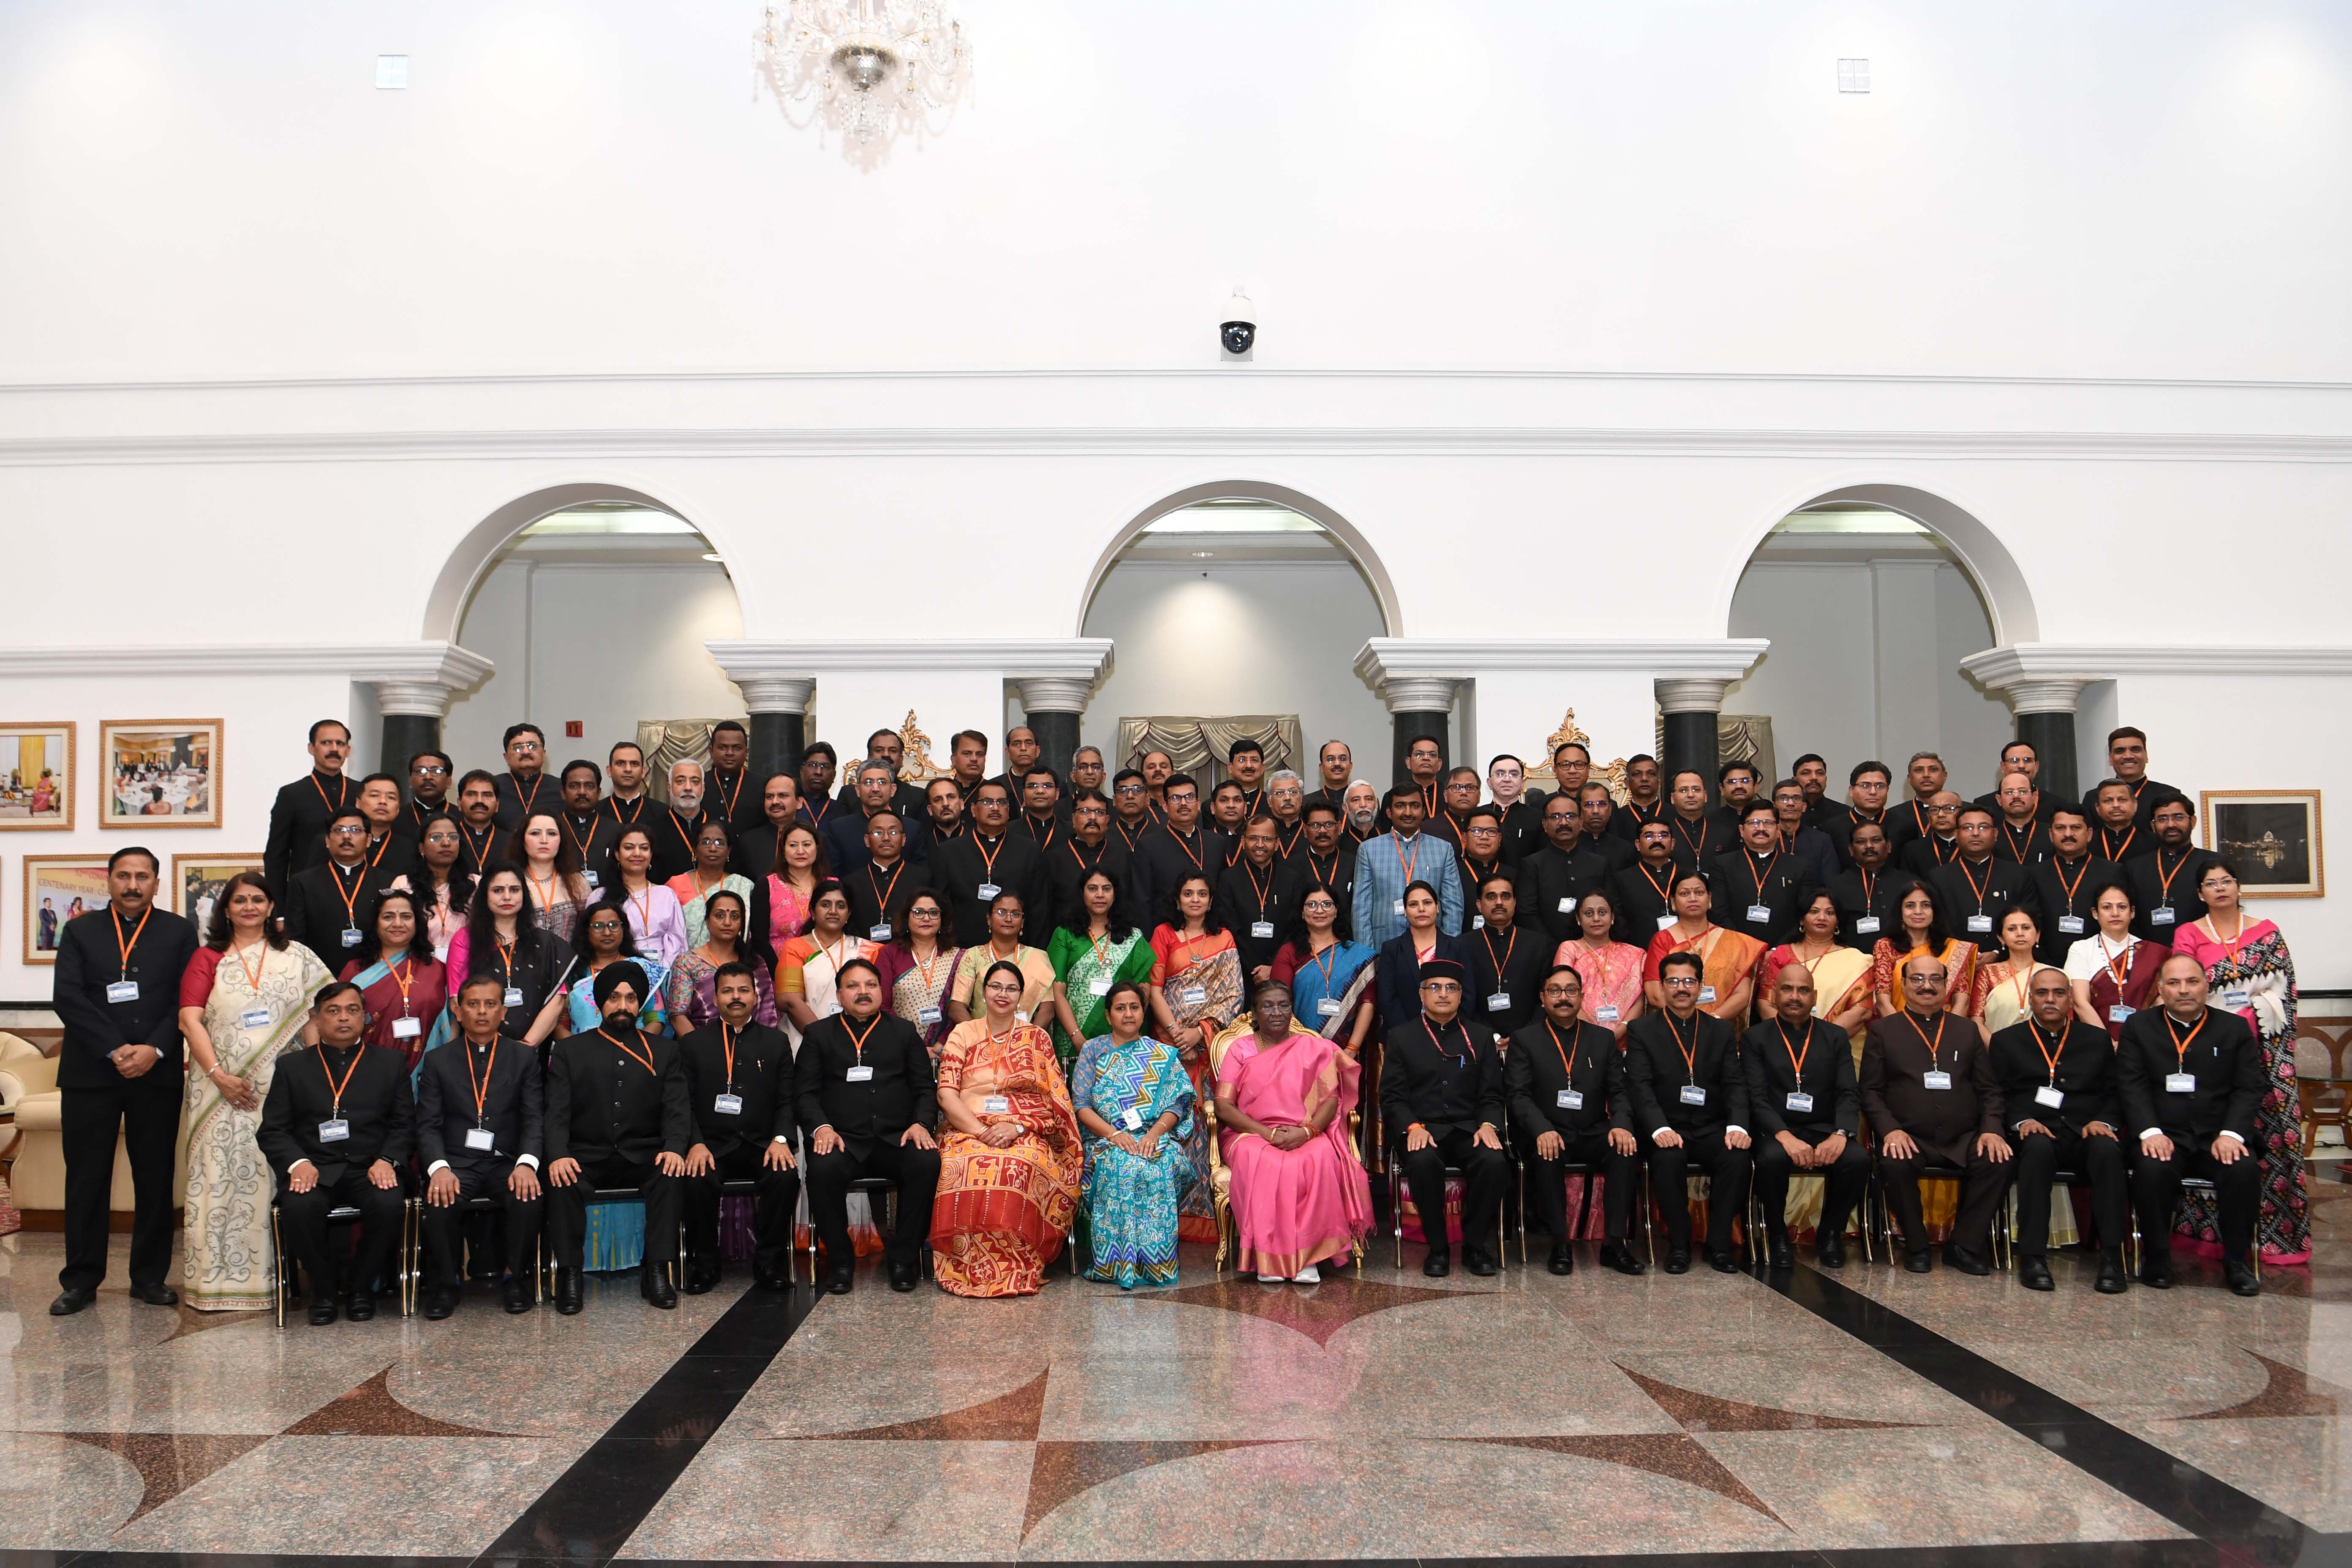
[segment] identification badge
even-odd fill
[[[107,988],[106,998],[110,1004],[134,1002],[140,998],[139,983],[134,980],[124,979],[110,984]]]
[[[975,890],[976,896],[982,900],[992,900],[1002,891],[999,886],[992,882],[982,882],[977,885]]]
[[[714,1110],[717,1114],[734,1116],[741,1114],[743,1102],[740,1096],[731,1093],[719,1093],[714,1097]]]
[[[1857,918],[1854,923],[1855,934],[1864,935],[1877,934],[1882,929],[1882,921],[1875,914],[1866,914]]]
[[[1488,995],[1486,1002],[1487,1011],[1494,1012],[1508,1010],[1511,1005],[1511,999],[1508,992],[1498,992]]]
[[[1392,908],[1393,914],[1402,918],[1405,913],[1404,903],[1401,898],[1393,901]]]
[[[1254,939],[1262,940],[1271,939],[1276,934],[1274,923],[1268,921],[1258,921],[1252,923],[1250,932]]]
[[[600,880],[598,873],[592,869],[583,869],[582,873],[583,883],[588,888],[593,889],[600,887]]]
[[[2085,921],[2082,916],[2069,914],[2060,916],[2056,922],[2059,932],[2063,935],[2079,936],[2085,932]]]
[[[1692,1084],[1687,1084],[1681,1087],[1679,1093],[1680,1103],[1701,1107],[1706,1103],[1707,1092],[1704,1087]]]
[[[1126,1129],[1131,1132],[1139,1131],[1144,1124],[1139,1108],[1130,1107],[1123,1114],[1122,1120]]]
[[[341,945],[346,948],[352,948],[360,945],[362,940],[362,933],[358,928],[347,927],[341,932]]]
[[[508,986],[503,993],[503,1005],[509,1007],[518,1007],[523,1005],[525,1001],[524,994],[520,987]]]
[[[1108,995],[1113,983],[1110,977],[1106,975],[1097,975],[1088,981],[1088,991],[1091,995],[1099,997]]]
[[[855,1083],[871,1081],[874,1076],[874,1069],[872,1066],[860,1064],[849,1067],[845,1071],[845,1081]]]
[[[2168,904],[2159,904],[2150,910],[2150,924],[2162,926],[2174,924],[2177,917],[2174,908]]]
[[[1772,918],[1772,912],[1769,905],[1758,903],[1748,906],[1746,918],[1752,922],[1769,924]]]
[[[2111,1006],[2109,1010],[2109,1018],[2112,1023],[2121,1024],[2126,1022],[2136,1013],[2136,1009],[2119,1003]]]
[[[1675,925],[1676,918],[1674,914],[1660,914],[1656,919],[1656,929],[1663,931]]]
[[[1178,1001],[1187,1006],[1196,1007],[1205,1005],[1207,999],[1207,993],[1205,987],[1198,985],[1181,986],[1178,991]]]
[[[1009,1114],[1012,1110],[1009,1097],[1002,1096],[989,1096],[984,1098],[982,1110],[984,1113],[994,1115]]]
[[[1930,1090],[1949,1090],[1952,1086],[1952,1075],[1947,1071],[1931,1069],[1923,1074],[1923,1087]]]
[[[1581,1092],[1571,1089],[1564,1089],[1557,1091],[1556,1104],[1559,1109],[1582,1110],[1583,1099]]]
[[[1577,901],[1573,896],[1560,898],[1558,902],[1557,908],[1559,912],[1562,913],[1574,914]],[[1666,922],[1662,921],[1662,925]]]
[[[1343,1009],[1343,1003],[1339,998],[1326,997],[1319,999],[1318,1005],[1318,1016],[1327,1018],[1339,1016]]]
[[[2062,1106],[2065,1095],[2053,1085],[2038,1086],[2035,1091],[2035,1104],[2052,1109],[2057,1109]]]
[[[937,1005],[927,1005],[918,1008],[918,1023],[926,1027],[936,1026],[942,1019],[942,1010]]]
[[[888,921],[883,921],[869,927],[869,939],[878,942],[887,942],[893,939],[893,927]]]
[[[494,1148],[494,1135],[488,1128],[477,1126],[467,1130],[465,1135],[465,1145],[467,1150],[478,1152],[492,1152]]]
[[[2194,1094],[2196,1089],[2196,1074],[2184,1072],[2176,1072],[2166,1076],[2165,1085],[2167,1093]]]
[[[1484,930],[1486,923],[1484,914],[1475,914],[1471,918],[1473,930]]]
[[[1973,934],[1983,934],[1990,933],[1993,928],[1991,918],[1988,914],[1979,913],[1969,916],[1967,921],[1967,930]]]
[[[1814,1106],[1813,1097],[1802,1091],[1791,1091],[1786,1095],[1786,1110],[1792,1112],[1811,1112]]]
[[[1029,1009],[1015,1009],[1015,1019],[1022,1024],[1027,1024],[1031,1022],[1031,1014]]]
[[[1617,1022],[1620,1016],[1620,1009],[1614,1004],[1604,1004],[1595,1009],[1596,1021],[1606,1024]]]
[[[392,1034],[394,1038],[403,1040],[418,1038],[422,1032],[422,1021],[413,1016],[404,1016],[392,1021]]]
[[[348,1140],[350,1135],[349,1121],[343,1119],[332,1119],[321,1121],[319,1125],[319,1138],[321,1142],[335,1142]]]
[[[266,1028],[273,1020],[271,1010],[265,1005],[247,1009],[240,1015],[240,1026],[247,1028]]]
[[[1716,988],[1710,985],[1703,985],[1699,996],[1699,1001],[1702,1005],[1714,1003],[1717,1000]]]
[[[2234,1010],[2242,1010],[2251,1006],[2251,990],[2244,987],[2234,987],[2222,990],[2221,994],[2221,1004],[2224,1008]]]

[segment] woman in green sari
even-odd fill
[[[1127,914],[1118,885],[1108,872],[1098,868],[1086,877],[1079,890],[1085,917],[1082,929],[1057,928],[1049,942],[1046,954],[1055,978],[1052,993],[1055,1045],[1066,1076],[1083,1043],[1110,1032],[1106,1008],[1111,987],[1123,981],[1140,984],[1150,978],[1155,955],[1143,932]]]

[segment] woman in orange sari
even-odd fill
[[[1664,994],[1658,979],[1658,964],[1670,952],[1688,951],[1702,960],[1700,1011],[1731,1023],[1736,1032],[1745,1028],[1754,987],[1754,973],[1766,950],[1763,943],[1742,933],[1714,925],[1709,916],[1713,889],[1706,879],[1695,871],[1676,875],[1668,891],[1675,921],[1660,929],[1650,941],[1643,966],[1644,994],[1653,1010],[1664,1008]]]
[[[1015,1016],[1027,979],[1014,963],[997,962],[982,976],[985,1016],[960,1024],[948,1036],[938,1065],[941,1168],[929,1235],[939,1284],[950,1293],[978,1298],[1034,1294],[1042,1288],[1045,1268],[1064,1246],[1079,1197],[1083,1157],[1078,1124],[1049,1033]]]
[[[1174,920],[1156,927],[1150,939],[1154,959],[1148,994],[1161,1026],[1161,1038],[1177,1047],[1199,1098],[1211,1097],[1208,1043],[1245,1010],[1245,984],[1235,942],[1216,908],[1211,880],[1198,869],[1181,876],[1173,895]],[[1182,1194],[1178,1220],[1181,1241],[1213,1244],[1218,1238],[1210,1166],[1206,1118],[1195,1118],[1193,1136],[1186,1142],[1187,1155],[1194,1162],[1196,1179]]]

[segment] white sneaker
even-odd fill
[[[1299,1271],[1293,1279],[1292,1282],[1311,1286],[1320,1284],[1320,1275],[1318,1268],[1310,1264]]]
[[[1266,1285],[1277,1285],[1288,1282],[1285,1277],[1260,1271],[1256,1277],[1259,1283]]]

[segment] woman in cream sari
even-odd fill
[[[232,879],[215,905],[205,941],[182,978],[180,1019],[191,1062],[185,1094],[186,1181],[183,1300],[197,1310],[263,1310],[272,1306],[276,1283],[270,1267],[269,1213],[276,1184],[256,1142],[259,1117],[279,1053],[310,1044],[310,1001],[334,976],[310,951],[275,933],[269,923],[274,905],[261,875],[247,870]]]

